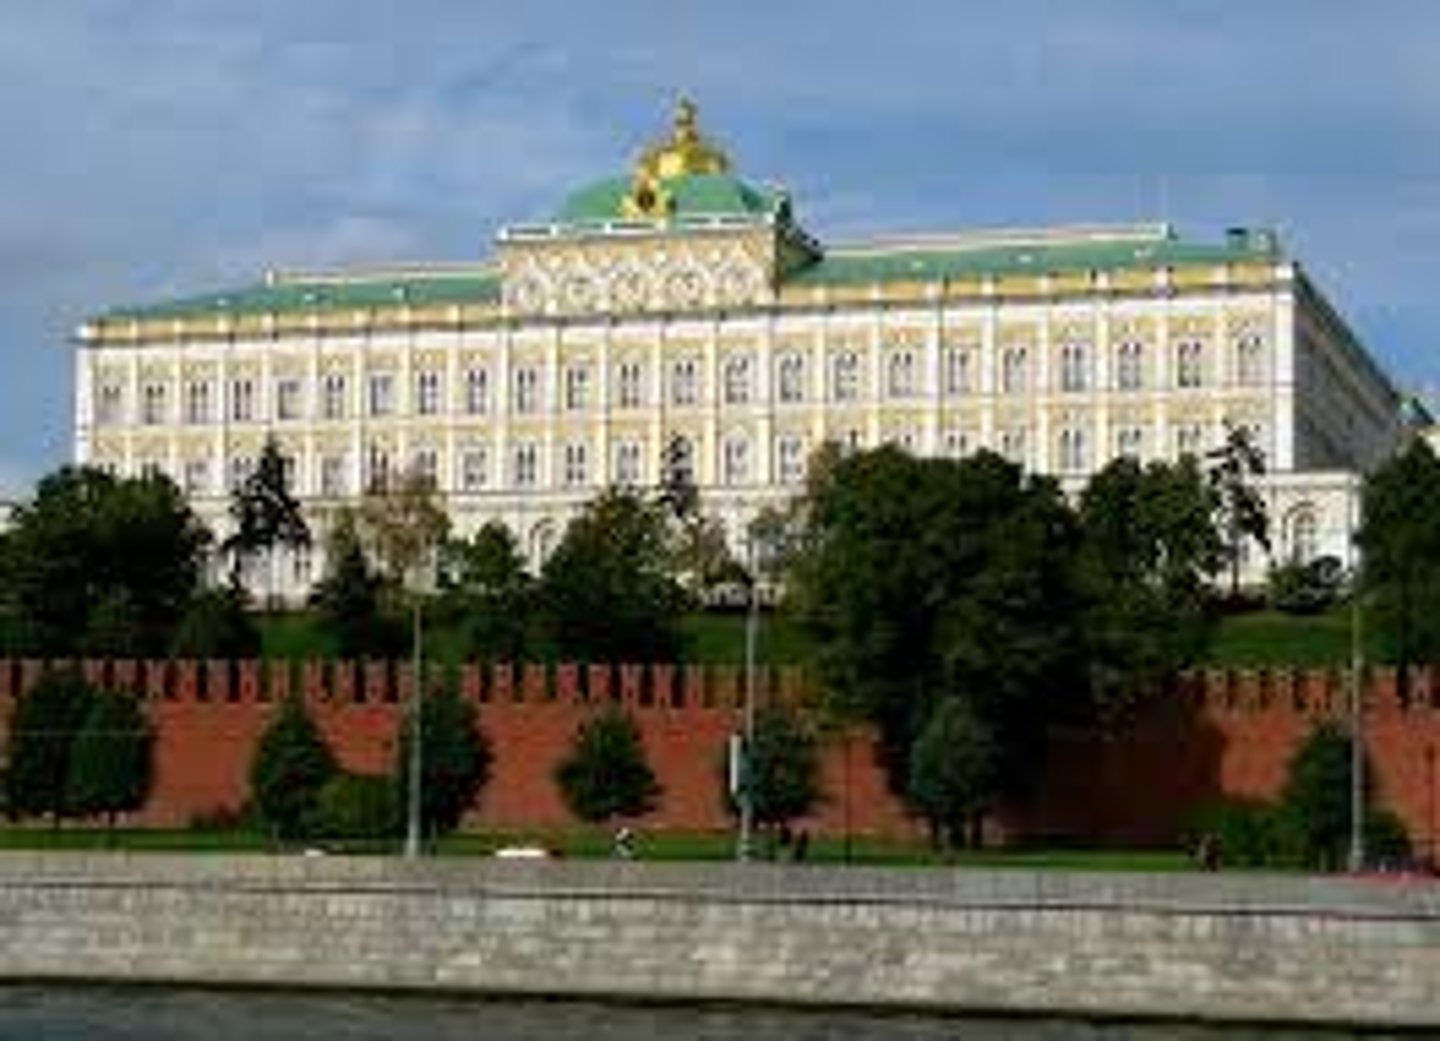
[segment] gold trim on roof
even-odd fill
[[[665,181],[688,175],[721,174],[728,172],[731,164],[725,152],[705,137],[699,130],[697,105],[690,99],[682,95],[677,104],[669,137],[648,146],[640,155],[633,172],[631,190],[623,200],[622,209],[626,217],[652,218],[667,216],[673,208],[673,201],[665,187]]]

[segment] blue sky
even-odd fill
[[[71,330],[89,311],[246,281],[265,268],[483,256],[499,222],[546,215],[575,184],[624,169],[638,146],[663,126],[676,90],[692,92],[708,127],[753,178],[786,182],[807,225],[823,239],[883,231],[1167,218],[1188,233],[1214,238],[1229,224],[1275,225],[1400,383],[1426,391],[1440,386],[1435,279],[1440,246],[1440,3],[1331,0],[1077,0],[656,3],[441,0],[0,0],[0,460],[0,490],[14,490],[67,458],[71,417]]]

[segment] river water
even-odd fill
[[[818,1041],[822,1039],[893,1041],[1223,1041],[1329,1041],[1349,1037],[1382,1038],[1387,1034],[1274,1029],[1092,1023],[1080,1021],[951,1019],[931,1016],[875,1015],[844,1011],[792,1011],[747,1007],[656,1007],[574,1002],[495,1001],[359,995],[150,989],[16,987],[0,987],[0,1041],[391,1041],[396,1038],[423,1041],[551,1041],[701,1041]]]

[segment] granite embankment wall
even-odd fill
[[[0,854],[0,981],[101,981],[356,988],[443,989],[476,993],[801,1003],[1069,1015],[1440,1026],[1440,887],[1256,876],[1152,876],[589,863],[418,862],[329,858],[124,857]]]
[[[1290,758],[1319,720],[1346,718],[1345,675],[1338,671],[1214,670],[1188,675],[1159,697],[1131,727],[1110,736],[1055,734],[1047,773],[1027,805],[1005,815],[1011,832],[1092,842],[1168,843],[1186,828],[1198,809],[1223,797],[1273,798],[1281,791]],[[646,827],[709,830],[729,827],[719,790],[725,738],[741,725],[744,691],[741,669],[721,666],[522,666],[469,664],[452,677],[465,697],[474,701],[495,754],[491,778],[471,819],[482,826],[530,828],[570,823],[552,777],[578,725],[609,702],[618,702],[634,715],[665,794]],[[413,683],[406,663],[291,662],[88,661],[81,665],[98,683],[141,691],[158,731],[156,785],[141,822],[171,825],[240,805],[246,797],[248,764],[276,701],[289,691],[301,693],[344,766],[357,771],[386,771],[394,760],[396,728]],[[1369,672],[1363,725],[1376,801],[1401,815],[1421,853],[1436,854],[1440,817],[1440,683],[1428,670],[1412,673],[1403,697],[1392,669]],[[916,827],[889,791],[875,760],[873,735],[861,730],[827,741],[823,767],[826,802],[807,828],[832,833],[911,835]],[[40,673],[43,663],[0,660],[0,737],[18,699]],[[804,701],[810,686],[802,670],[760,670],[759,697]]]

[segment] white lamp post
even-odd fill
[[[751,858],[754,818],[753,779],[751,773],[751,757],[753,749],[755,714],[755,656],[758,619],[758,581],[756,535],[752,527],[747,532],[747,563],[749,594],[745,633],[745,697],[744,732],[739,763],[740,825],[736,852],[738,861],[747,861]]]
[[[1351,572],[1351,609],[1350,613],[1351,645],[1349,708],[1351,748],[1350,767],[1350,837],[1347,865],[1351,872],[1359,872],[1365,864],[1364,821],[1365,816],[1363,704],[1364,698],[1362,678],[1364,667],[1361,598],[1362,575],[1358,547],[1355,543]],[[1360,500],[1360,478],[1358,474],[1354,478],[1352,501],[1352,539],[1358,534],[1361,517]]]

